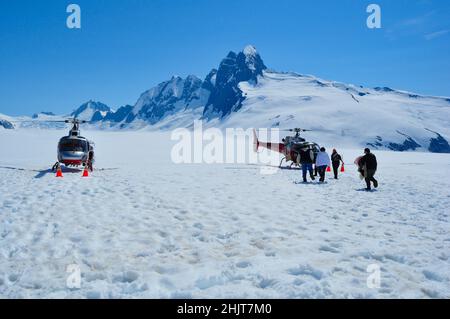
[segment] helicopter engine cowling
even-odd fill
[[[87,161],[87,154],[84,152],[80,152],[76,151],[74,152],[69,151],[65,152],[60,152],[58,158],[58,160],[62,163],[72,165],[80,165],[85,162]]]

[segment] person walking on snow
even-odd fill
[[[375,174],[377,170],[377,160],[375,155],[371,153],[370,149],[366,148],[364,151],[365,155],[359,160],[359,167],[363,170],[364,174],[364,176],[367,186],[366,190],[369,191],[371,190],[371,182],[373,182],[374,187],[377,188],[378,186],[378,182],[374,177]]]
[[[320,178],[319,180],[322,184],[325,180],[325,175],[327,167],[330,166],[330,158],[324,147],[322,147],[317,155],[316,163],[315,164],[318,170],[318,171]]]
[[[316,163],[317,155],[319,153],[314,152],[314,161],[313,159],[314,167],[314,177],[317,177],[318,175],[318,169],[316,164],[314,163]]]
[[[338,172],[341,162],[344,164],[342,157],[336,150],[334,148],[331,156],[331,160],[334,174],[334,179],[338,179]]]
[[[307,181],[307,171],[309,171],[310,176],[311,180],[315,180],[313,173],[314,151],[310,148],[306,148],[308,149],[301,149],[298,156],[301,158],[299,159],[302,169],[303,182],[306,183]]]

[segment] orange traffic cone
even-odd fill
[[[58,167],[56,173],[56,177],[58,177],[62,178],[63,176],[61,167]]]
[[[89,177],[89,174],[87,166],[86,168],[85,166],[82,177]]]
[[[343,163],[341,167],[341,172],[344,173],[345,172],[345,168]]]
[[[331,168],[329,165],[326,170],[326,172],[331,172]]]

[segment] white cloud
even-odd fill
[[[439,37],[443,36],[449,33],[450,31],[450,30],[441,30],[439,31],[430,33],[425,35],[425,39],[428,40],[432,40]]]

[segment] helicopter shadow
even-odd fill
[[[34,176],[35,179],[39,179],[44,177],[48,174],[53,174],[56,172],[51,169],[47,169],[45,170],[41,170],[37,172],[39,173]],[[64,167],[62,170],[63,173],[81,173],[82,171],[83,170],[72,168],[70,168]]]
[[[38,174],[33,177],[36,179],[43,178],[45,176],[49,173],[53,173],[52,169],[46,169],[48,170],[43,170],[38,172]]]
[[[0,166],[0,169],[4,169],[16,171],[27,172],[37,172],[38,174],[33,177],[36,178],[40,178],[44,177],[47,173],[51,173],[52,171],[51,169],[43,170],[37,170],[21,168],[17,167],[5,166]]]
[[[6,166],[0,166],[0,169],[14,170],[17,171],[27,171],[27,169],[14,167]]]
[[[295,171],[301,171],[303,170],[299,167],[283,166],[280,167],[280,166],[264,164],[256,164],[250,163],[245,165],[250,166],[255,166],[260,168],[264,167],[280,169],[280,170]],[[227,168],[230,169],[232,168]]]

